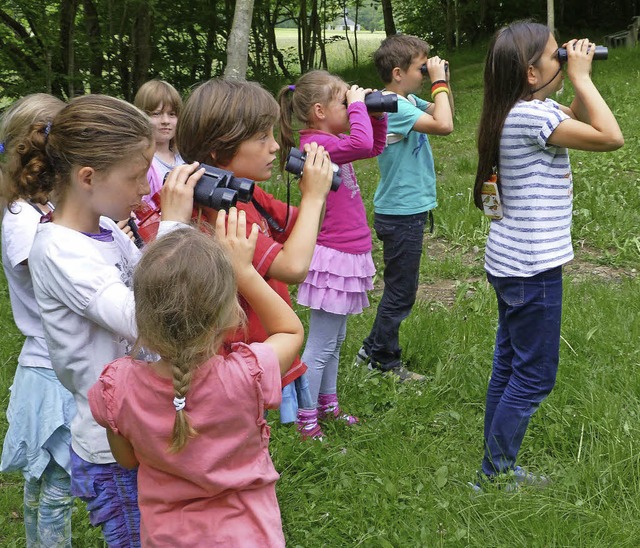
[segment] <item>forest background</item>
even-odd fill
[[[546,23],[549,0],[355,0],[88,0],[3,0],[0,10],[0,97],[11,99],[32,92],[48,92],[65,99],[86,93],[105,93],[131,100],[140,85],[152,77],[164,78],[180,90],[187,90],[196,83],[223,74],[235,8],[253,4],[252,25],[244,38],[248,43],[248,77],[269,86],[312,68],[330,68],[326,48],[336,42],[346,49],[354,66],[369,59],[360,55],[357,39],[373,31],[402,32],[416,35],[425,39],[442,53],[482,44],[497,27],[516,19],[531,17]],[[589,3],[579,0],[555,0],[555,27],[564,30],[598,29],[603,34],[627,28],[632,16],[640,14],[640,0],[604,0]],[[290,47],[280,47],[275,33],[278,27],[296,28],[296,40]],[[360,32],[350,33],[328,28],[344,17],[345,9],[349,19],[362,26]]]
[[[640,47],[611,49],[608,61],[594,63],[593,79],[618,119],[626,140],[623,149],[605,154],[570,152],[575,186],[573,232],[576,259],[565,267],[561,356],[557,387],[532,420],[520,457],[523,464],[552,478],[551,488],[509,493],[496,489],[474,498],[466,482],[473,480],[481,456],[484,397],[490,368],[497,314],[495,297],[483,274],[483,251],[489,222],[472,206],[471,189],[476,163],[475,139],[480,112],[483,62],[489,34],[503,23],[527,16],[546,22],[546,0],[391,2],[395,30],[423,36],[449,61],[456,103],[455,130],[449,137],[431,137],[439,188],[434,233],[425,235],[418,302],[400,332],[404,355],[413,369],[427,376],[425,384],[399,384],[392,378],[353,365],[353,357],[370,328],[381,293],[381,243],[374,237],[374,258],[378,271],[368,310],[350,318],[340,365],[339,390],[346,409],[360,416],[360,426],[326,425],[326,443],[301,444],[293,427],[279,425],[277,413],[270,415],[272,457],[281,477],[277,487],[288,547],[365,546],[385,547],[426,546],[637,547],[640,536],[640,308]],[[97,91],[130,99],[139,83],[153,77],[166,78],[185,94],[201,80],[223,74],[235,2],[170,0],[139,1],[85,0],[36,2],[3,0],[0,6],[0,106],[28,92],[49,91],[64,98]],[[311,66],[325,66],[351,83],[380,86],[369,54],[387,33],[382,2],[347,3],[348,17],[365,27],[356,34],[325,28],[344,13],[344,5],[326,0],[288,2],[255,0],[247,76],[274,90]],[[605,34],[626,29],[632,16],[640,14],[640,2],[584,2],[555,0],[555,22],[559,40],[587,36],[601,44]],[[6,282],[0,273],[0,440],[8,427],[3,415],[23,339],[12,319]],[[18,473],[0,475],[0,546],[23,547],[22,476]],[[77,500],[73,518],[73,546],[104,548],[100,531],[90,526],[85,506]],[[370,219],[378,174],[376,159],[355,163],[359,184]],[[265,189],[285,200],[286,188],[277,174]],[[574,93],[568,82],[558,101],[569,105]],[[299,317],[307,324],[309,311],[298,306]]]

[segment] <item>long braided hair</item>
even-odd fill
[[[195,369],[209,358],[215,355],[229,331],[237,328],[245,317],[238,303],[235,275],[226,250],[215,238],[196,230],[186,228],[173,231],[149,245],[138,264],[134,273],[133,285],[138,336],[137,346],[157,352],[172,368],[176,416],[169,442],[169,452],[179,452],[191,438],[198,435],[188,416],[189,404],[187,396]]]

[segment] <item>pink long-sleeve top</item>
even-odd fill
[[[350,125],[350,133],[336,135],[313,129],[300,130],[300,147],[306,143],[315,142],[323,146],[329,152],[332,161],[342,167],[342,183],[336,192],[330,192],[327,199],[325,217],[317,240],[317,244],[343,252],[357,254],[369,252],[372,247],[371,231],[368,225],[365,208],[352,164],[356,160],[375,157],[383,151],[386,142],[387,122],[386,115],[379,120],[369,115],[363,102],[356,102],[349,105],[348,110]]]

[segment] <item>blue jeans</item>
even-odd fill
[[[385,215],[376,213],[374,219],[374,228],[378,238],[383,242],[384,280],[384,290],[370,334],[363,342],[363,347],[375,366],[383,370],[389,370],[401,365],[401,348],[399,344],[399,331],[401,323],[409,315],[416,300],[425,226],[429,211],[413,215]]]
[[[52,458],[39,479],[33,479],[25,481],[24,492],[24,517],[27,547],[71,548],[71,517],[73,506],[73,498],[70,492],[70,475]]]
[[[529,278],[512,277],[502,278],[486,274],[496,293],[499,316],[491,377],[487,391],[484,433],[485,451],[481,471],[489,477],[513,468],[531,416],[554,387],[558,367],[562,302],[562,267],[558,267]]]

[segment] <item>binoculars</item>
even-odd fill
[[[253,194],[255,183],[248,179],[235,177],[232,172],[228,171],[205,164],[201,164],[199,168],[205,168],[205,171],[197,183],[194,189],[194,203],[205,207],[227,211],[236,205],[237,201],[247,203],[251,201]]]
[[[365,96],[364,102],[368,112],[397,112],[398,108],[398,101],[397,94],[392,93],[384,94],[380,91],[373,91]]]
[[[285,164],[284,169],[295,176],[300,178],[303,174],[303,167],[307,157],[305,153],[296,148],[292,148],[289,152]],[[332,179],[331,188],[332,191],[336,191],[339,187],[342,181],[341,174],[341,169],[339,166],[332,162],[333,175]]]
[[[595,46],[594,60],[606,60],[608,57],[608,48],[604,46]],[[558,58],[561,63],[567,62],[568,56],[566,48],[558,48],[557,54]]]
[[[235,177],[233,173],[207,164],[200,164],[199,168],[205,168],[205,171],[194,187],[194,203],[209,208],[228,211],[230,208],[235,206],[238,201],[245,203],[250,202],[252,198],[255,184],[252,180]],[[166,172],[164,179],[166,179],[170,172]]]
[[[255,183],[248,179],[235,177],[232,172],[214,167],[206,164],[200,164],[201,168],[205,168],[205,172],[194,187],[194,205],[196,204],[214,209],[227,211],[239,201],[246,203],[252,200]],[[159,192],[152,197],[153,205],[143,202],[133,211],[137,219],[137,224],[131,219],[128,223],[134,234],[135,244],[139,247],[155,239],[161,219],[160,194]]]
[[[397,112],[398,108],[397,103],[397,94],[392,93],[384,94],[380,91],[373,91],[366,95],[364,101],[365,106],[369,112]],[[343,103],[346,107],[348,105],[346,98]]]
[[[423,75],[428,75],[428,70],[426,62],[425,64],[421,65],[420,70],[420,71],[422,74]],[[449,63],[447,62],[445,62],[445,74],[448,73],[449,67]]]

